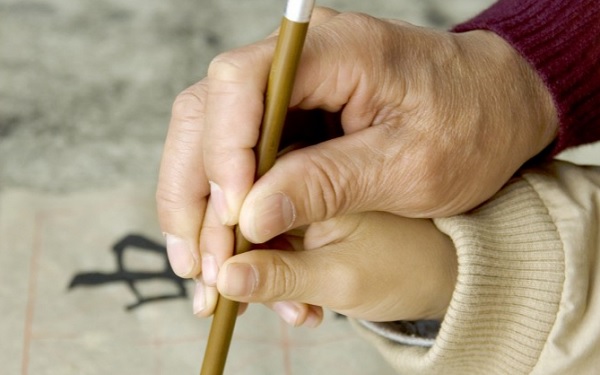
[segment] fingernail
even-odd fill
[[[258,238],[265,238],[265,240],[278,234],[282,233],[291,228],[296,218],[296,211],[291,201],[287,195],[279,192],[269,196],[257,202],[255,207],[255,232]],[[257,223],[260,223],[260,227],[256,226]]]
[[[236,297],[241,297],[250,296],[254,290],[258,282],[258,274],[254,267],[250,265],[241,263],[233,263],[226,266],[225,270],[226,274],[226,281],[224,286],[221,291],[225,295]]]
[[[287,323],[293,326],[298,326],[298,319],[300,311],[297,305],[291,302],[278,302],[273,305],[274,311]]]
[[[194,295],[193,300],[193,313],[198,314],[202,312],[206,307],[207,304],[206,299],[206,295],[205,286],[201,279],[196,280]]]
[[[303,324],[305,326],[310,328],[314,328],[318,327],[321,323],[322,322],[322,318],[320,315],[309,309],[306,319]]]
[[[210,254],[206,254],[202,256],[202,275],[204,282],[207,286],[215,286],[217,282],[217,278],[219,270],[218,263],[217,265],[216,258]]]
[[[168,259],[173,270],[178,276],[183,277],[189,276],[189,274],[193,269],[195,267],[196,261],[187,242],[181,238],[170,234],[165,234]]]
[[[210,198],[214,209],[220,221],[224,225],[228,225],[230,220],[231,220],[231,216],[224,193],[219,185],[209,180],[210,190]]]

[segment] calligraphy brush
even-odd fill
[[[260,137],[255,151],[257,163],[255,180],[264,175],[274,164],[278,150],[284,123],[291,97],[292,89],[310,18],[315,0],[288,0],[281,24],[267,86],[265,105]],[[210,330],[209,336],[201,370],[201,375],[219,375],[223,373],[240,303],[219,296]],[[251,244],[243,236],[236,226],[234,254],[239,254],[250,250]]]

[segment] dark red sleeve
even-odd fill
[[[543,79],[553,96],[560,119],[560,127],[558,137],[551,152],[555,154],[566,148],[600,140],[600,0],[500,0],[475,18],[455,27],[453,31],[462,32],[477,29],[489,30],[501,36],[526,58]]]

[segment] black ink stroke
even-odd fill
[[[129,234],[116,243],[112,248],[117,264],[117,269],[114,273],[92,272],[88,272],[76,274],[71,281],[68,288],[70,290],[78,287],[87,286],[99,286],[110,283],[119,282],[126,283],[136,298],[136,302],[125,307],[129,311],[147,303],[178,298],[187,298],[187,292],[185,286],[185,280],[177,276],[172,270],[169,264],[165,247],[164,246],[141,235],[133,234]],[[164,268],[160,271],[156,272],[134,271],[129,271],[125,268],[124,261],[124,256],[126,249],[136,248],[145,251],[162,255],[164,258]],[[143,296],[137,288],[135,284],[150,280],[163,280],[174,284],[177,289],[177,293],[152,296]]]

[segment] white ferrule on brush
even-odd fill
[[[291,21],[299,23],[305,23],[309,22],[311,15],[315,2],[314,0],[288,0],[284,14],[284,17]]]

